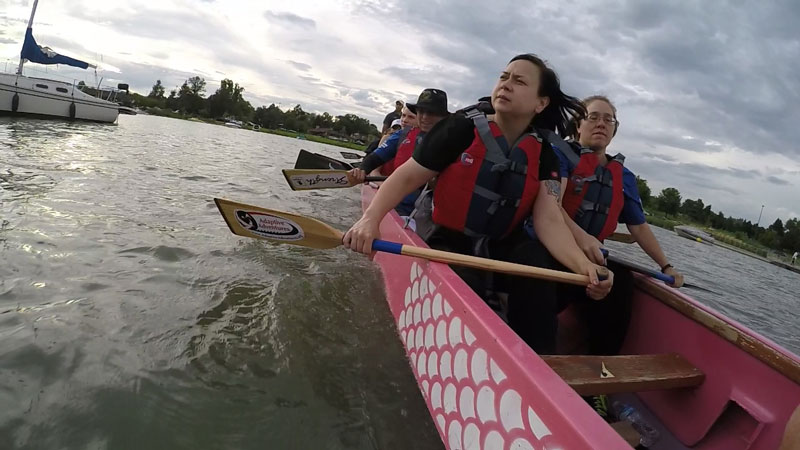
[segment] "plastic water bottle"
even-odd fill
[[[615,400],[613,404],[613,409],[620,421],[629,421],[633,427],[640,435],[640,443],[646,447],[650,447],[659,440],[660,436],[659,432],[644,420],[640,413],[635,409],[633,407]]]

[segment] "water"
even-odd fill
[[[217,197],[315,216],[343,230],[361,213],[357,189],[293,192],[286,186],[279,168],[291,167],[300,147],[338,157],[339,149],[310,142],[212,125],[145,116],[122,116],[118,126],[0,118],[0,406],[0,449],[168,449],[181,448],[282,449],[441,448],[441,442],[428,414],[405,358],[384,297],[379,273],[365,258],[342,249],[323,251],[268,244],[231,235],[211,200]],[[654,229],[674,265],[686,273],[688,281],[719,291],[723,296],[688,290],[696,298],[799,353],[800,325],[793,315],[800,290],[800,275],[724,249],[706,246]],[[652,266],[635,246],[612,243],[612,252]]]
[[[300,147],[315,151],[333,150],[310,142],[211,125],[145,116],[122,116],[118,126],[0,118],[0,354],[0,449],[314,448],[442,448],[407,363],[383,294],[379,273],[365,258],[344,250],[318,251],[240,238],[230,233],[211,200],[215,196],[314,215],[344,229],[361,212],[356,190],[290,192],[278,169],[291,166]]]

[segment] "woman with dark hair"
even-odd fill
[[[537,127],[564,132],[570,117],[582,117],[585,110],[578,100],[563,93],[557,76],[537,55],[525,54],[514,57],[503,71],[492,92],[490,109],[470,107],[451,115],[435,125],[410,159],[397,169],[386,181],[362,216],[344,236],[344,246],[370,255],[373,240],[379,236],[379,225],[385,215],[406,195],[438,175],[433,201],[433,221],[440,226],[439,240],[451,250],[542,267],[553,267],[551,255],[572,271],[590,276],[586,291],[591,298],[603,298],[611,288],[613,275],[601,282],[597,274],[602,268],[588,259],[576,244],[565,223],[558,203],[560,189],[558,160],[549,144],[543,144],[536,132]],[[551,282],[527,278],[516,278],[507,284],[509,325],[538,353],[554,353],[557,317],[556,286]],[[531,216],[540,241],[531,241],[521,226],[524,219]],[[469,283],[480,296],[485,294],[480,283]],[[493,112],[493,121],[487,121],[486,112]]]

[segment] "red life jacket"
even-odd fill
[[[601,241],[614,233],[624,205],[623,180],[623,168],[625,156],[618,154],[609,160],[605,166],[600,165],[598,156],[590,149],[582,149],[580,159],[570,147],[567,157],[575,164],[575,168],[569,177],[562,203],[565,210],[581,228]]]
[[[535,133],[524,134],[511,149],[497,124],[488,122],[485,114],[474,108],[464,112],[475,122],[475,137],[470,147],[463,152],[458,161],[451,164],[439,174],[434,194],[433,222],[437,224],[476,237],[500,238],[508,234],[526,218],[532,214],[533,205],[539,190],[539,163],[542,141]]]
[[[415,127],[410,130],[401,130],[397,150],[394,158],[381,166],[380,173],[385,176],[389,176],[395,170],[412,157],[415,148],[417,144],[422,138],[418,136],[421,130],[417,127]]]

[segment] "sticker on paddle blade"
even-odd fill
[[[259,236],[270,239],[288,241],[296,241],[304,238],[304,234],[302,228],[296,223],[286,218],[259,212],[240,210],[235,210],[235,216],[240,225],[247,229],[252,233]]]
[[[289,182],[295,190],[329,188],[334,188],[349,187],[350,185],[347,176],[343,173],[327,174],[310,173],[306,174],[294,174],[288,175]]]

